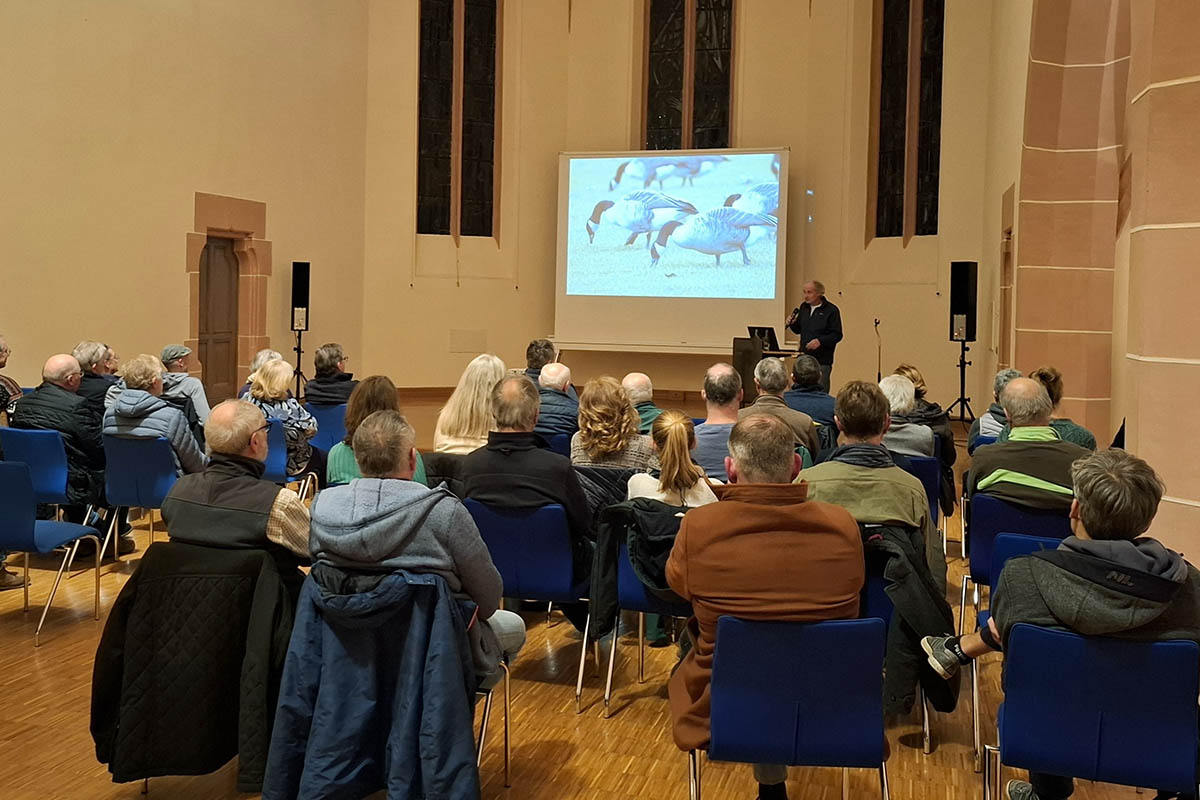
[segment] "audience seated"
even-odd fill
[[[307,382],[304,389],[305,402],[321,405],[340,405],[346,403],[357,382],[353,380],[353,374],[345,371],[345,366],[349,359],[340,343],[326,343],[316,350],[314,357],[315,377]]]
[[[106,395],[108,391],[119,380],[114,374],[117,364],[116,356],[106,344],[96,341],[85,340],[77,344],[72,354],[80,364],[83,374],[78,393],[96,408],[99,414],[103,415]]]
[[[467,365],[450,397],[439,413],[434,432],[434,450],[439,453],[466,454],[474,451],[486,444],[494,422],[490,400],[492,389],[505,373],[505,365],[499,358],[491,354],[483,354],[475,358]]]
[[[571,373],[569,368],[559,363],[555,362],[546,365],[541,369],[538,380],[539,384],[540,408],[536,432],[547,439],[556,434],[572,435],[578,431],[579,403],[571,389]]]
[[[164,388],[163,397],[168,398],[190,399],[201,425],[206,424],[210,411],[206,393],[200,379],[188,375],[189,360],[192,350],[182,345],[174,344],[164,348],[160,357],[168,372],[164,376]]]
[[[247,379],[243,386],[239,389],[238,398],[242,398],[249,394],[253,377],[259,368],[269,361],[278,360],[282,360],[282,354],[275,350],[267,348],[257,352],[251,362]]]
[[[925,425],[903,421],[915,406],[915,387],[911,380],[902,375],[895,374],[884,377],[878,385],[889,402],[891,411],[891,423],[883,438],[883,444],[890,450],[907,456],[932,457],[935,451],[933,431]]]
[[[529,344],[526,351],[527,365],[525,373],[537,385],[541,385],[539,381],[541,370],[547,364],[557,362],[559,357],[558,348],[548,339],[533,339]],[[566,391],[572,400],[578,400],[575,388],[568,383]]]
[[[664,412],[653,403],[653,385],[648,375],[638,372],[626,374],[621,383],[639,416],[639,433],[649,434],[653,421]]]
[[[564,507],[572,539],[574,575],[578,581],[590,574],[593,548],[593,536],[586,497],[568,459],[545,448],[543,439],[534,432],[539,412],[539,394],[532,381],[523,374],[503,377],[492,390],[491,403],[496,429],[489,433],[487,444],[465,457],[460,472],[465,496],[491,506],[515,508],[531,508],[558,503]],[[583,630],[587,615],[586,604],[566,604],[560,607],[579,630]]]
[[[1095,436],[1087,429],[1066,418],[1052,416],[1050,425],[1059,435],[1062,440],[1075,443],[1089,450],[1095,451],[1097,447]],[[1052,366],[1044,366],[1033,370],[1028,377],[1041,383],[1046,390],[1053,406],[1052,414],[1057,412],[1063,396],[1063,384],[1061,371]],[[1000,432],[998,440],[1002,442],[1009,439],[1011,428],[1007,425]]]
[[[375,375],[357,383],[349,398],[345,417],[346,437],[331,448],[327,456],[326,475],[329,484],[349,483],[353,479],[361,477],[352,443],[357,428],[367,417],[377,411],[400,411],[396,386],[387,376]],[[419,452],[414,449],[416,463],[412,480],[423,485],[428,485],[424,462]]]
[[[1044,386],[1029,378],[1012,378],[1001,393],[1001,402],[1012,431],[1008,441],[979,448],[974,454],[967,484],[968,497],[981,491],[1005,501],[1040,510],[1066,512],[1072,504],[1071,463],[1091,452],[1078,445],[1063,441],[1049,423],[1053,406]]]
[[[1055,550],[1009,559],[993,591],[989,626],[965,637],[928,637],[922,641],[930,663],[943,677],[951,677],[959,667],[990,651],[1002,650],[1014,625],[1021,623],[1066,630],[1085,635],[1144,641],[1189,640],[1200,642],[1200,571],[1156,540],[1142,535],[1152,522],[1165,489],[1160,479],[1146,462],[1124,451],[1115,449],[1085,454],[1070,467],[1073,490],[1070,512],[1072,534]],[[1066,800],[1073,792],[1073,778],[1033,772],[1029,782],[1014,780],[1007,785],[1005,797],[1015,800]],[[1158,798],[1176,797],[1163,792]]]
[[[571,439],[571,463],[576,466],[627,468],[642,471],[659,467],[649,436],[638,434],[639,419],[628,395],[615,378],[603,376],[587,382],[580,396],[578,417],[580,430]]]
[[[22,396],[21,387],[10,377],[0,374],[0,415],[7,419],[7,413],[14,402]],[[0,369],[4,369],[12,352],[8,343],[4,336],[0,334]]]
[[[817,432],[810,415],[790,408],[782,399],[788,383],[788,373],[783,361],[778,358],[764,358],[755,366],[754,380],[758,395],[753,403],[737,412],[739,421],[753,414],[769,414],[779,417],[793,430],[796,444],[804,446],[809,452],[810,457],[815,459],[821,448]]]
[[[785,392],[783,396],[784,402],[792,409],[808,414],[813,421],[823,426],[833,426],[834,398],[821,386],[821,368],[815,357],[805,354],[796,357],[792,366],[792,388]]]
[[[842,442],[825,462],[804,470],[799,479],[807,482],[809,498],[844,507],[859,523],[903,526],[919,530],[923,537],[926,563],[937,585],[945,591],[947,567],[941,543],[930,514],[928,498],[920,480],[896,465],[884,444],[891,419],[890,404],[880,387],[865,381],[851,381],[841,388],[836,399],[835,420]]]
[[[174,456],[177,475],[203,471],[207,460],[189,429],[183,413],[161,399],[163,366],[159,358],[144,353],[127,362],[121,370],[121,376],[126,385],[114,405],[104,413],[102,433],[124,438],[153,439],[163,436],[170,443]]]
[[[167,494],[162,507],[162,514],[170,539],[216,547],[265,549],[273,555],[282,577],[297,592],[303,576],[296,567],[309,559],[310,514],[297,492],[262,479],[268,450],[267,425],[259,408],[246,400],[227,400],[213,408],[206,431],[210,460],[204,471],[180,478]]]
[[[1011,380],[1023,376],[1019,370],[1009,368],[998,371],[994,378],[993,392],[994,400],[986,412],[974,420],[969,430],[968,437],[968,454],[973,454],[980,436],[997,438],[1008,423],[1003,408],[1000,404],[1000,397],[1005,387]]]
[[[670,588],[692,604],[695,613],[686,626],[693,645],[669,681],[669,701],[675,743],[682,751],[703,748],[709,744],[710,687],[717,621],[722,614],[755,620],[808,621],[856,618],[865,575],[863,549],[858,527],[849,513],[836,506],[806,499],[807,485],[790,483],[800,471],[801,459],[793,449],[791,429],[778,417],[757,414],[737,423],[728,440],[727,470],[732,485],[716,488],[721,501],[690,510],[684,517],[665,569]],[[760,786],[759,798],[786,798],[786,766],[756,764],[755,773]]]
[[[926,397],[927,389],[923,376],[915,366],[903,362],[894,370],[894,374],[902,375],[913,382],[915,394],[915,404],[912,410],[906,414],[900,416],[900,422],[920,424],[930,428],[938,444],[937,449],[941,464],[941,489],[940,504],[942,512],[947,515],[953,513],[955,498],[955,480],[952,468],[957,455],[953,431],[950,426],[949,417],[939,404],[929,401]]]
[[[319,451],[311,447],[310,440],[318,432],[317,420],[290,394],[288,388],[294,377],[294,368],[284,360],[268,362],[255,373],[248,400],[260,409],[266,419],[278,419],[282,422],[287,448],[287,475],[294,476],[310,471],[322,476],[325,474],[323,459]]]
[[[726,363],[716,363],[706,372],[702,396],[706,403],[707,415],[705,421],[695,428],[696,446],[694,452],[695,460],[704,470],[708,477],[722,482],[729,480],[725,468],[728,451],[727,443],[732,430],[738,420],[738,412],[743,396],[741,377],[733,367]]]
[[[473,602],[478,608],[477,622],[468,629],[477,673],[486,686],[498,679],[499,659],[512,660],[525,641],[525,625],[519,614],[499,609],[502,592],[502,580],[472,519],[459,500],[443,487],[429,489],[413,480],[416,463],[415,431],[397,410],[383,410],[372,413],[357,426],[353,439],[353,452],[362,476],[345,485],[320,491],[312,506],[312,547],[314,560],[345,570],[383,572],[399,570],[440,575],[455,595]]]
[[[666,410],[656,418],[651,429],[651,443],[661,465],[658,477],[648,473],[633,474],[628,483],[628,499],[645,498],[658,500],[669,505],[694,507],[708,504],[717,500],[703,470],[692,461],[691,453],[696,445],[693,420],[680,410]]]

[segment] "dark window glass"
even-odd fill
[[[876,237],[891,237],[903,235],[907,93],[909,0],[883,0],[882,49],[880,84],[879,130]]]
[[[495,0],[465,0],[464,37],[464,57],[461,204],[461,234],[469,236],[491,236],[493,231],[494,172],[497,4]]]
[[[692,148],[700,149],[729,147],[729,128],[733,10],[733,0],[696,0],[696,37]]]
[[[924,0],[924,14],[922,22],[919,94],[919,121],[918,125],[916,207],[915,235],[935,235],[938,231],[938,216],[940,157],[940,138],[944,13],[944,0]]]
[[[649,13],[647,94],[646,107],[646,149],[653,150],[682,148],[682,103],[685,19],[685,0],[651,0]]]
[[[422,0],[420,12],[421,21],[419,67],[417,214],[417,232],[430,234],[448,234],[450,230],[450,214],[453,60],[453,0]]]

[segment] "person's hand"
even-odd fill
[[[818,339],[814,338],[808,342],[805,346],[807,350],[812,351],[817,349],[820,347],[820,343]]]
[[[800,310],[799,308],[795,308],[788,317],[785,323],[786,327],[792,327],[799,318]]]
[[[995,641],[1000,642],[1000,633],[997,627],[993,617],[989,616],[988,623],[989,629]]]

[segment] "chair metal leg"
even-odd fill
[[[146,509],[149,520],[149,535],[148,544],[154,544],[154,513],[153,509]]]
[[[970,668],[971,674],[971,701],[973,729],[974,765],[974,772],[979,773],[983,768],[981,761],[981,745],[979,697],[979,684],[978,677],[979,663],[977,659],[972,661]]]
[[[981,606],[981,590],[979,585],[973,582],[973,608],[977,613]]]
[[[490,718],[494,689],[488,691],[485,696],[485,700],[477,746],[476,764],[477,768],[481,764],[484,745],[485,745],[488,726]]]
[[[607,674],[604,697],[604,709],[605,719],[611,715],[610,706],[618,638],[617,634],[620,620],[620,610],[618,609],[614,626],[612,640],[610,646]]]
[[[689,752],[689,796],[690,800],[700,800],[701,796],[701,772],[699,754],[695,749]]]
[[[983,783],[983,794],[984,800],[998,800],[1000,796],[1000,785],[1002,766],[998,747],[986,745],[984,749],[982,777]]]
[[[51,591],[45,605],[37,627],[35,630],[35,647],[40,646],[40,632],[42,628],[49,609],[68,563],[73,557],[75,552],[78,547],[78,538],[71,545],[61,564]]]
[[[27,551],[23,553],[23,591],[24,595],[23,612],[27,613],[29,609],[29,554]]]
[[[147,796],[149,789],[148,778],[144,778],[143,781],[142,794]]]
[[[644,683],[645,679],[644,675],[645,657],[645,614],[639,611],[638,618],[638,645],[639,649],[638,672],[638,680],[639,684]]]
[[[842,800],[849,800],[849,769],[844,767],[843,767],[841,771]]]
[[[590,631],[590,610],[585,621],[585,627],[582,640],[575,699],[576,713],[580,713],[582,709],[581,706],[582,684],[585,665],[588,648],[588,638]]]
[[[109,523],[100,551],[103,558],[103,553],[107,548],[110,541],[112,541],[114,558],[119,560],[119,550],[116,532],[119,513],[119,509],[114,509],[112,518]]]
[[[927,755],[932,753],[931,720],[932,712],[930,711],[929,704],[923,690],[919,688],[918,695],[918,701],[921,706],[923,752]]]
[[[557,622],[552,622],[551,618],[553,603],[549,602],[547,606],[546,615],[546,627],[551,628],[558,624]]]
[[[882,762],[879,768],[881,793],[882,800],[890,800],[890,794],[887,769],[886,762]]]
[[[967,602],[967,587],[970,580],[969,576],[964,575],[962,579],[960,605],[960,612],[958,624],[958,636],[963,636],[965,629],[965,617]]]
[[[503,729],[504,743],[504,784],[506,788],[511,786],[510,779],[511,746],[510,733],[511,705],[511,679],[510,668],[507,662],[502,659],[500,665],[504,673],[504,725]]]
[[[599,678],[601,673],[601,667],[600,644],[599,639],[595,639],[593,643],[594,667],[594,676]],[[612,634],[613,641],[615,641],[617,637],[617,630],[615,627]]]
[[[95,571],[94,569],[94,619],[100,620],[100,583],[101,557],[101,545],[99,537],[89,535],[81,538],[87,538],[93,541],[94,545]]]

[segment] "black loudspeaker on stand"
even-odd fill
[[[974,421],[975,415],[970,405],[970,398],[966,394],[966,370],[973,362],[966,358],[970,349],[968,343],[976,341],[976,320],[978,263],[971,261],[955,261],[951,263],[950,288],[950,341],[960,342],[960,356],[957,364],[960,374],[960,396],[946,411],[949,418],[957,407],[959,422]]]
[[[292,303],[291,328],[295,334],[296,343],[293,349],[296,354],[295,376],[296,384],[294,395],[297,399],[301,399],[301,388],[308,381],[302,370],[302,335],[309,327],[310,262],[293,261],[292,266]]]

